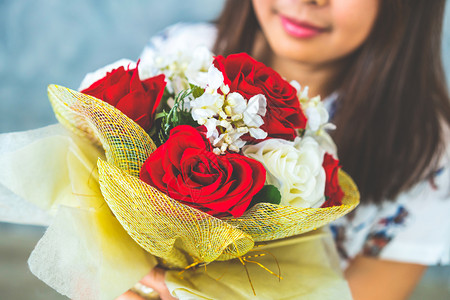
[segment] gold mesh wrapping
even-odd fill
[[[284,206],[266,203],[261,203],[256,205],[249,210],[242,216],[238,218],[224,218],[223,220],[232,225],[251,235],[255,242],[268,241],[296,235],[310,231],[320,227],[348,213],[358,205],[359,201],[359,193],[353,181],[344,171],[339,170],[339,183],[345,194],[342,205],[324,208],[299,208],[288,206]]]
[[[194,262],[210,262],[216,260],[224,251],[236,257],[244,254],[253,248],[254,242],[249,235],[220,220],[198,210],[182,204],[174,200],[138,179],[127,174],[106,162],[100,160],[98,162],[102,192],[109,205],[121,223],[134,240],[151,253],[164,259],[169,266],[184,267]]]
[[[153,141],[141,127],[131,120],[117,109],[105,102],[94,97],[77,92],[64,87],[53,85],[49,85],[48,90],[48,96],[58,121],[76,134],[89,139],[95,144],[104,148],[107,160],[112,164],[132,175],[138,177],[142,165],[148,157],[156,148]]]
[[[139,170],[146,159],[156,147],[148,135],[139,126],[116,109],[100,100],[68,89],[52,85],[49,89],[49,97],[59,121],[72,130],[103,146],[106,152],[107,162],[98,160],[101,190],[105,200],[119,221],[128,233],[136,242],[153,255],[161,258],[168,267],[182,268],[194,263],[231,259],[243,255],[252,249],[255,242],[268,241],[287,237],[307,232],[324,225],[351,211],[359,202],[359,193],[352,179],[341,170],[339,174],[340,184],[345,194],[342,205],[328,208],[309,208],[305,209],[262,203],[256,205],[239,218],[228,218],[218,219],[174,200],[138,179]]]

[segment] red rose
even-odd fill
[[[209,141],[193,127],[185,125],[180,125],[171,130],[169,138],[166,142],[150,155],[142,167],[140,174],[140,179],[176,200],[215,216],[221,216],[230,214],[237,218],[242,215],[248,207],[253,197],[264,185],[266,174],[264,167],[257,161],[238,154],[217,155],[213,153]]]
[[[141,126],[144,130],[149,131],[153,124],[153,119],[157,108],[161,100],[164,90],[166,84],[164,79],[164,75],[160,75],[141,81],[138,72],[138,68],[125,70],[123,66],[110,72],[103,78],[95,82],[89,87],[80,92],[96,97],[112,105],[121,111],[127,116]]]
[[[262,63],[255,60],[247,54],[241,53],[239,54],[229,55],[226,59],[222,56],[217,56],[214,61],[214,65],[224,74],[224,83],[230,85],[230,91],[240,93],[244,98],[249,99],[253,96],[259,94],[265,95],[267,102],[267,114],[263,117],[264,123],[260,128],[267,132],[269,137],[290,140],[294,140],[296,136],[295,128],[305,128],[307,119],[300,107],[296,89],[285,80],[276,72]]]
[[[321,207],[338,206],[342,204],[342,198],[344,197],[344,193],[339,185],[338,177],[338,173],[340,168],[339,161],[334,159],[332,155],[325,153],[323,164],[324,169],[326,174],[326,178],[325,193],[326,200]]]

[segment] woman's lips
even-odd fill
[[[310,24],[293,20],[287,17],[280,15],[281,22],[284,29],[288,34],[297,38],[310,38],[314,37],[327,30],[324,28],[320,28]]]

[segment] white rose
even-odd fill
[[[324,151],[314,139],[310,137],[301,138],[297,137],[293,142],[280,139],[270,139],[254,145],[246,146],[243,149],[243,154],[262,163],[267,171],[266,184],[270,184],[275,186],[280,190],[281,196],[281,205],[286,205],[303,208],[318,207],[324,202],[324,195],[326,175],[322,166],[323,162]]]

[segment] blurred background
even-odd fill
[[[179,22],[196,22],[213,20],[222,8],[223,0],[158,0],[87,0],[69,1],[47,0],[0,0],[0,133],[32,129],[56,122],[46,95],[46,86],[51,83],[62,85],[76,90],[85,74],[121,58],[137,59],[150,37],[167,26]],[[14,225],[0,222],[0,299],[67,299],[52,290],[33,276],[28,269],[26,261],[34,246],[43,234],[45,228],[33,226]],[[450,267],[431,267],[427,272],[411,299],[450,299]],[[450,8],[447,4],[443,49],[445,67],[450,74]],[[450,86],[450,76],[446,79]]]

